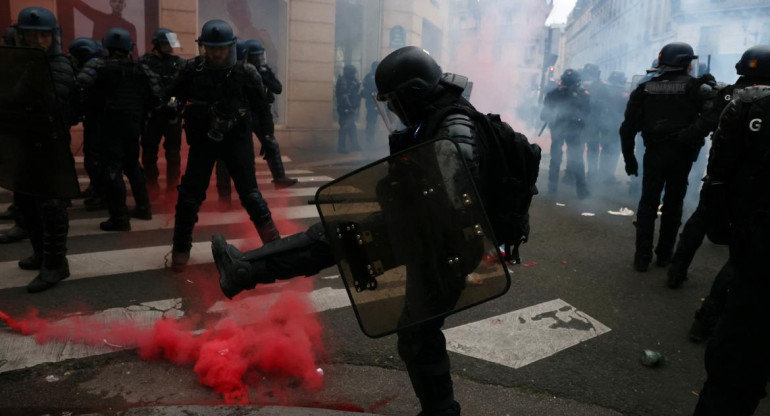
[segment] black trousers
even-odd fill
[[[148,206],[150,203],[143,171],[139,161],[139,140],[142,124],[141,115],[129,113],[115,113],[104,116],[100,130],[102,134],[99,140],[99,191],[106,199],[109,213],[111,218],[128,218],[128,209],[126,203],[126,188],[123,179],[124,174],[128,180],[137,206]]]
[[[638,206],[636,244],[636,255],[649,261],[652,257],[655,223],[662,193],[663,203],[659,236],[656,252],[658,255],[671,256],[681,221],[683,202],[688,183],[688,176],[692,163],[691,154],[676,143],[661,143],[646,148],[644,156],[644,174],[642,182],[642,195]]]
[[[154,115],[149,118],[141,139],[142,155],[142,163],[146,180],[149,185],[157,188],[158,183],[159,171],[157,164],[160,144],[162,138],[166,161],[166,193],[174,192],[179,181],[181,165],[181,142],[182,134],[181,119],[175,123],[169,123],[166,117]]]
[[[581,133],[580,128],[570,131],[559,129],[555,130],[551,129],[551,140],[549,170],[548,182],[549,192],[554,192],[558,189],[559,176],[563,153],[562,147],[565,143],[567,147],[567,162],[566,173],[570,180],[574,180],[580,193],[586,188],[585,177],[585,166],[583,156],[584,144],[581,138]]]
[[[340,127],[338,133],[338,151],[346,151],[349,144],[351,150],[357,150],[359,146],[357,139],[357,129],[355,121],[357,114],[358,113],[354,112],[353,113],[343,114],[339,114],[339,123]]]
[[[366,117],[365,136],[367,143],[372,143],[375,137],[378,117],[379,117],[379,113],[376,108],[366,107]]]
[[[186,252],[190,250],[192,243],[192,234],[200,206],[205,199],[207,190],[215,162],[220,159],[229,171],[242,204],[256,227],[271,221],[271,213],[258,187],[254,164],[254,148],[249,129],[238,127],[239,131],[228,133],[222,142],[215,142],[209,139],[205,131],[187,129],[186,132],[190,146],[186,169],[178,189],[174,235],[174,251]]]
[[[65,200],[56,198],[45,198],[19,193],[14,193],[14,200],[19,208],[35,254],[42,255],[43,267],[47,269],[56,269],[62,266],[66,252],[66,243],[69,225],[68,214]]]
[[[100,131],[101,125],[97,118],[97,114],[87,114],[83,121],[83,149],[84,167],[89,178],[90,184],[92,188],[97,188],[99,180],[99,142],[101,135]]]
[[[686,274],[698,249],[701,245],[706,235],[706,225],[704,215],[704,207],[700,201],[697,208],[686,222],[680,235],[672,261],[671,267],[676,269],[680,273]]]
[[[731,245],[731,260],[735,267],[735,275],[732,282],[724,311],[712,337],[707,345],[705,360],[708,377],[700,394],[694,416],[731,415],[740,416],[753,414],[760,400],[766,396],[766,387],[770,366],[770,310],[767,306],[767,299],[770,294],[770,274],[765,264],[770,247],[770,216],[765,212],[759,223],[755,222],[748,228],[738,244]]]

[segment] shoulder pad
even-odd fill
[[[460,140],[467,139],[472,139],[475,135],[475,125],[469,115],[459,112],[457,113],[451,113],[444,118],[439,125],[437,136],[442,137],[442,136]]]
[[[743,102],[749,103],[758,101],[767,97],[770,96],[770,86],[760,85],[756,85],[740,90],[736,90],[733,94]]]

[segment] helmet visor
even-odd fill
[[[380,100],[378,95],[376,91],[373,92],[371,97],[374,101],[377,109],[389,133],[392,133],[401,129],[403,129],[403,125],[396,114],[388,108],[389,101]]]
[[[176,33],[172,32],[168,32],[161,36],[161,42],[165,41],[166,42],[173,48],[181,48],[181,46],[180,42]]]

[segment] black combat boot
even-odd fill
[[[23,240],[29,237],[26,228],[16,223],[12,228],[0,232],[0,244],[7,244],[12,243]]]
[[[152,212],[151,207],[148,203],[147,205],[137,205],[134,210],[131,211],[130,216],[133,218],[144,220],[152,220]]]
[[[69,266],[66,257],[66,242],[68,230],[68,222],[66,211],[63,213],[57,210],[51,210],[49,216],[55,218],[44,218],[43,230],[43,242],[42,265],[40,272],[33,281],[28,284],[27,289],[28,293],[37,293],[48,289],[70,276]]]
[[[184,271],[188,262],[190,258],[190,250],[188,249],[186,250],[173,248],[172,251],[172,263],[171,265],[172,271],[179,273]]]
[[[695,313],[694,320],[688,334],[689,338],[692,342],[700,343],[708,340],[712,334],[716,326],[718,320],[718,316],[711,316],[703,307]]]
[[[634,269],[639,272],[645,272],[648,270],[649,264],[651,261],[651,255],[648,255],[640,253],[636,253],[634,259]]]
[[[131,229],[130,221],[128,217],[110,217],[107,221],[100,223],[100,229],[104,231],[130,231]]]
[[[294,178],[290,178],[286,176],[285,171],[281,157],[280,150],[275,148],[265,159],[271,172],[273,178],[273,182],[276,189],[285,188],[294,185],[298,183],[298,179]]]
[[[216,234],[212,236],[212,252],[215,263],[220,275],[219,283],[223,294],[230,299],[231,299],[243,290],[254,288],[257,283],[270,283],[274,282],[264,273],[259,273],[261,268],[258,265],[254,266],[244,259],[243,253],[233,246],[228,244],[225,239],[221,234]]]
[[[687,271],[674,260],[671,265],[667,271],[667,286],[672,289],[675,289],[680,287],[684,281],[688,280]]]
[[[25,270],[40,270],[42,266],[42,262],[43,260],[42,255],[39,251],[35,251],[33,254],[25,258],[19,260],[18,265],[19,268]]]
[[[280,234],[276,227],[274,222],[270,219],[268,221],[258,225],[256,225],[257,231],[263,243],[263,245],[279,239],[281,238]]]

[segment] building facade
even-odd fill
[[[261,39],[268,52],[268,61],[284,84],[284,91],[275,104],[277,135],[284,147],[336,146],[336,119],[334,101],[334,83],[344,64],[356,65],[360,79],[369,71],[371,64],[401,46],[416,45],[427,49],[440,61],[447,55],[446,26],[448,11],[447,0],[127,0],[123,0],[122,22],[135,29],[138,54],[143,53],[151,48],[149,40],[156,27],[167,27],[178,33],[182,45],[181,56],[191,57],[199,53],[195,40],[203,23],[212,17],[230,21],[239,37]],[[21,9],[31,6],[41,6],[51,9],[57,14],[63,29],[65,47],[74,37],[87,36],[99,39],[101,35],[96,32],[100,21],[115,21],[113,3],[109,0],[4,0],[0,5],[0,25],[4,27],[11,24]]]
[[[770,2],[761,0],[578,0],[565,26],[558,65],[561,70],[567,67],[579,68],[590,62],[599,65],[604,77],[613,71],[623,71],[630,80],[634,74],[642,74],[657,56],[658,52],[666,43],[680,41],[689,43],[700,57],[700,63],[711,63],[710,71],[721,81],[732,82],[735,78],[734,65],[744,50],[751,46],[762,43],[770,43]]]

